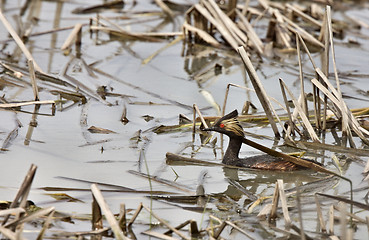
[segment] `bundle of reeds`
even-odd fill
[[[322,35],[325,27],[324,8],[316,4],[306,6],[295,4],[274,2],[266,0],[257,0],[258,4],[251,5],[249,0],[242,4],[237,4],[237,1],[226,1],[222,4],[218,4],[213,0],[202,0],[197,4],[193,5],[186,13],[186,19],[183,27],[187,43],[191,44],[196,43],[204,43],[209,44],[215,47],[230,47],[235,50],[241,46],[260,54],[268,56],[272,48],[283,48],[290,49],[295,46],[295,37],[297,32],[308,43],[318,49],[323,49],[324,47]],[[335,33],[341,33],[343,27],[337,23],[331,30]],[[268,29],[265,31],[261,30],[264,28]]]

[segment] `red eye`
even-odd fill
[[[218,126],[220,126],[220,128],[224,128],[224,124],[222,123]]]

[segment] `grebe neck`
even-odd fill
[[[235,161],[239,160],[239,154],[242,143],[242,139],[240,138],[230,138],[228,146],[222,162],[224,164],[232,165],[231,163]]]

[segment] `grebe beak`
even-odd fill
[[[215,130],[214,127],[211,127],[202,129],[200,130],[204,131],[214,131]]]

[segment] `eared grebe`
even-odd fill
[[[288,161],[286,161],[281,158],[265,154],[244,158],[239,158],[240,149],[245,137],[244,132],[242,127],[237,119],[238,113],[236,109],[230,113],[224,116],[219,119],[210,127],[202,130],[207,131],[215,131],[226,135],[230,138],[228,147],[222,161],[223,164],[241,167],[257,169],[269,170],[290,171],[295,170],[306,169],[303,167]]]

